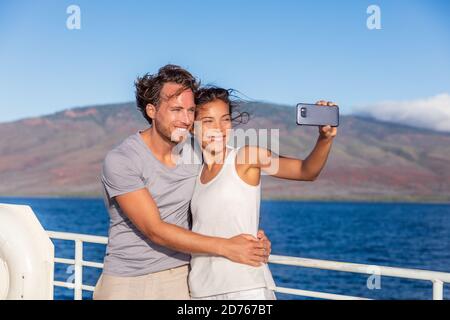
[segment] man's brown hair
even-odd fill
[[[176,65],[169,64],[160,68],[157,74],[146,74],[142,77],[138,77],[135,83],[136,92],[135,90],[137,107],[148,122],[152,125],[152,119],[146,114],[146,105],[151,104],[158,107],[161,96],[160,97],[161,91],[165,83],[175,83],[180,85],[183,87],[174,94],[175,97],[187,89],[190,89],[195,94],[199,86],[199,84],[190,72]]]

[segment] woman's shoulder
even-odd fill
[[[239,148],[236,148],[236,162],[237,164],[250,166],[259,165],[267,160],[270,156],[271,152],[267,149],[263,147],[257,146],[245,145]]]

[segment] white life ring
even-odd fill
[[[32,210],[29,206],[0,204],[0,300],[39,299],[53,299],[54,254],[54,246]]]

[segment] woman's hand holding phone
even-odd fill
[[[319,132],[320,138],[326,139],[330,139],[335,137],[337,134],[337,127],[333,127],[329,125],[324,125],[326,126],[319,126]],[[316,101],[316,105],[318,105],[326,107],[334,107],[338,105],[333,102],[322,100]]]

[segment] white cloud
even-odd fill
[[[379,120],[404,124],[412,126],[441,131],[445,131],[450,132],[450,94],[444,93],[431,97],[417,100],[405,101],[386,101],[355,108],[353,113],[372,117]]]

